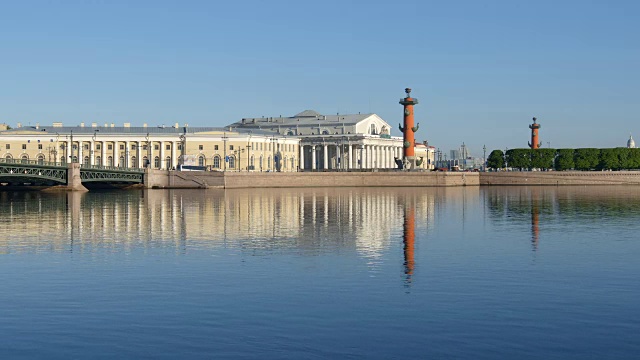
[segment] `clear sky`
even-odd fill
[[[534,115],[540,120],[543,147],[622,147],[632,132],[640,141],[640,1],[331,1],[130,1],[95,0],[75,1],[24,1],[0,1],[0,122],[32,124],[106,122],[159,125],[178,122],[198,126],[222,126],[246,117],[291,115],[309,108],[326,114],[375,112],[394,126],[393,135],[400,135],[396,125],[402,121],[402,109],[398,102],[407,86],[420,101],[415,116],[421,125],[417,138],[446,151],[466,142],[474,156],[482,156],[482,145],[489,149],[526,147],[530,134],[529,125]]]

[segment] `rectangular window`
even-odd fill
[[[203,150],[203,145],[199,145],[199,150]]]
[[[124,144],[120,144],[120,148],[119,146],[120,150],[125,150],[125,145]]]
[[[113,145],[111,144],[108,145],[108,150],[112,150],[113,149]]]
[[[171,145],[167,144],[165,147],[166,150],[171,150]]]
[[[180,150],[182,150],[182,144],[178,144],[178,145],[177,149]]]
[[[136,145],[134,144],[131,145],[131,150],[136,150]]]
[[[43,149],[43,145],[42,144],[38,144],[38,149],[41,150]]]
[[[147,150],[148,146],[147,148],[147,145],[143,145],[143,150]]]
[[[230,145],[229,148],[229,150],[234,150],[234,146],[232,145]]]
[[[25,150],[26,150],[27,146],[26,144],[22,144],[22,149]]]
[[[89,144],[84,144],[83,146],[84,150],[89,150]]]
[[[155,145],[154,146],[154,150],[159,150],[159,145],[157,144]]]
[[[101,150],[101,144],[96,144],[96,148],[97,150]]]
[[[214,145],[214,150],[219,150],[219,149],[218,145]]]
[[[6,144],[6,149],[10,149],[10,144]]]

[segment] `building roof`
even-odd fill
[[[229,125],[228,128],[272,128],[278,126],[285,127],[308,126],[329,125],[354,125],[375,114],[371,113],[365,114],[349,114],[323,115],[313,110],[306,110],[290,117],[280,117],[243,118],[242,120]]]
[[[178,127],[168,126],[128,127],[118,126],[120,127],[100,126],[96,127],[70,126],[57,127],[40,125],[42,126],[24,126],[7,130],[1,131],[0,134],[40,134],[68,134],[72,132],[78,135],[92,135],[97,131],[99,137],[100,134],[111,135],[125,135],[129,134],[142,135],[150,134],[157,135],[169,135],[196,134],[206,132],[229,132],[229,129],[222,127],[196,127],[184,126]],[[250,132],[255,135],[272,135],[272,133],[265,131],[253,131]],[[244,129],[234,129],[233,132],[244,133],[249,132]]]

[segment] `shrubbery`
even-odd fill
[[[526,148],[524,149],[513,149],[507,150],[505,154],[500,150],[495,150],[491,152],[487,162],[488,167],[496,169],[506,166],[519,169],[531,169],[535,168],[544,170],[553,169],[558,171],[567,170],[623,170],[640,169],[640,148],[611,148],[601,149],[591,148],[569,149],[556,149],[544,148],[535,150]]]

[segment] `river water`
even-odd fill
[[[355,189],[172,190],[122,191],[55,194],[36,192],[0,192],[0,279],[0,358],[140,358],[337,359],[446,358],[481,359],[505,358],[532,359],[637,358],[640,349],[640,187],[471,187],[467,188]]]

